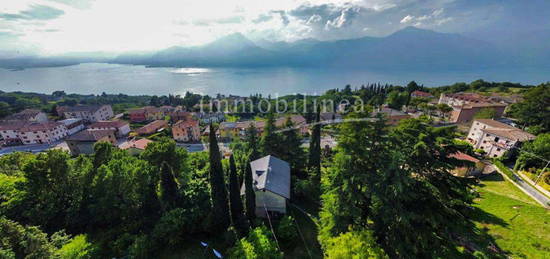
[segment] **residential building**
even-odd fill
[[[128,135],[131,130],[128,122],[118,120],[114,121],[97,121],[87,127],[91,130],[113,130],[115,133],[116,138],[120,138]]]
[[[163,120],[156,120],[136,130],[136,133],[140,135],[149,135],[155,133],[160,130],[168,127],[168,125],[167,121]]]
[[[291,182],[290,167],[288,163],[280,159],[270,155],[258,159],[250,162],[253,178],[253,188],[255,193],[256,205],[256,215],[259,217],[265,217],[269,215],[278,215],[285,214],[287,210],[286,207],[287,202],[290,198],[290,186]],[[245,195],[245,186],[243,182],[241,189],[241,195]]]
[[[342,115],[338,113],[332,112],[324,112],[320,113],[320,120],[323,121],[329,121],[340,122],[342,119]]]
[[[186,120],[182,120],[178,122],[172,126],[172,130],[173,138],[178,142],[192,142],[200,140],[200,133],[199,122],[191,117]]]
[[[140,109],[134,109],[129,111],[128,114],[129,112],[130,121],[133,122],[142,122],[147,121],[146,110],[142,108],[138,108]]]
[[[22,143],[26,145],[31,144],[50,144],[62,139],[67,136],[67,130],[64,124],[57,122],[33,122],[25,125],[19,129],[19,137]]]
[[[378,115],[376,114],[381,114],[385,117],[387,121],[386,123],[390,125],[396,125],[402,120],[411,118],[411,116],[403,112],[387,107],[383,107],[372,113],[370,115],[374,117]]]
[[[298,128],[298,132],[301,134],[305,134],[308,133],[309,128],[308,130],[306,119],[301,115],[289,115],[291,116],[287,116],[279,117],[275,122],[275,126],[278,128],[282,128],[284,127],[287,120],[287,118],[291,117],[290,118],[294,126],[294,127]],[[263,125],[261,125],[257,127],[263,132]]]
[[[495,98],[474,93],[455,93],[453,94],[441,94],[439,101],[440,104],[446,104],[452,107],[453,111],[451,112],[450,121],[456,123],[467,123],[473,120],[476,114],[483,109],[491,109],[495,111],[495,118],[500,118],[504,112],[508,104],[499,101]]]
[[[185,111],[181,110],[178,110],[174,111],[169,114],[170,116],[170,120],[174,123],[184,120],[192,119],[193,115],[192,113]]]
[[[223,122],[225,120],[225,116],[224,113],[219,112],[211,113],[199,112],[195,112],[197,113],[192,113],[192,115],[199,119],[200,123],[204,124],[215,123]]]
[[[12,121],[16,120],[20,121],[37,122],[47,122],[48,120],[46,113],[36,109],[26,109],[22,111],[11,115],[6,117],[4,120],[8,121]]]
[[[58,111],[63,111],[63,116],[66,118],[78,118],[82,119],[86,122],[106,121],[114,117],[113,111],[110,105],[92,105],[88,106],[77,106],[69,107],[67,106],[59,108]]]
[[[94,152],[93,147],[95,143],[102,141],[108,142],[115,146],[116,142],[115,132],[112,130],[91,130],[87,129],[89,130],[84,130],[66,138],[65,141],[67,144],[72,155],[87,154],[93,154]]]
[[[464,153],[460,152],[457,152],[450,155],[450,157],[457,159],[466,163],[464,164],[466,165],[458,167],[451,170],[451,173],[456,176],[466,177],[471,176],[476,176],[481,174],[485,166],[485,164],[478,159]]]
[[[417,90],[411,93],[411,97],[414,98],[432,98],[435,97],[431,94],[430,93]]]
[[[5,145],[17,145],[22,144],[22,142],[19,135],[19,130],[29,123],[30,122],[22,121],[2,121],[4,122],[0,122],[0,135],[2,138]]]
[[[59,121],[60,123],[64,124],[67,129],[67,135],[72,135],[84,129],[85,129],[84,121],[82,119],[76,118],[70,118],[72,119],[67,119]]]
[[[143,139],[136,140],[132,140],[122,143],[119,147],[120,149],[127,150],[128,153],[132,155],[137,155],[144,151],[149,143],[150,143],[154,142],[150,140],[145,138],[141,138]]]
[[[476,119],[472,124],[467,137],[467,141],[473,145],[475,149],[483,149],[488,157],[500,157],[507,151],[517,147],[523,142],[535,139],[535,136],[522,130],[497,121],[489,119]]]
[[[506,104],[496,103],[478,103],[474,104],[467,104],[460,106],[454,106],[450,117],[450,121],[456,123],[467,123],[472,121],[477,113],[485,109],[490,109],[494,110],[495,114],[493,119],[500,118],[503,114],[507,106]]]

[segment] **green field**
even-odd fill
[[[476,224],[480,229],[485,231],[492,236],[498,247],[513,258],[550,258],[550,212],[538,204],[511,183],[507,181],[499,174],[495,174],[487,177],[482,180],[478,190],[480,193],[480,198],[476,200],[476,206],[484,213],[480,213],[476,219]]]

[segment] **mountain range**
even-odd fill
[[[239,33],[229,35],[207,44],[195,47],[182,47],[176,46],[162,50],[145,53],[127,53],[111,58],[94,59],[53,57],[48,60],[54,65],[66,65],[85,62],[103,62],[121,64],[143,65],[158,67],[256,67],[269,66],[310,67],[345,67],[362,68],[419,70],[460,69],[532,66],[550,66],[550,46],[539,41],[544,40],[548,37],[530,37],[523,50],[519,47],[482,40],[458,34],[443,33],[412,27],[408,27],[385,37],[369,37],[332,41],[320,41],[313,39],[307,39],[294,42],[276,42],[262,41],[254,42]],[[48,59],[40,58],[27,58],[26,62],[11,62],[11,68],[24,67],[28,65],[47,66]],[[537,46],[532,52],[529,46]]]

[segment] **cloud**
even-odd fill
[[[0,13],[0,19],[11,20],[49,20],[54,19],[66,13],[62,10],[51,7],[43,5],[31,5],[29,9],[21,11],[18,13],[13,14],[9,13]]]
[[[361,9],[358,7],[348,7],[340,11],[340,16],[332,20],[327,21],[326,26],[325,24],[325,29],[328,30],[335,28],[341,28],[350,25],[355,17],[358,15]]]
[[[417,27],[428,26],[440,26],[444,24],[453,20],[453,17],[444,17],[444,8],[436,9],[431,12],[431,13],[418,16],[411,15],[407,15],[400,20],[400,24],[419,26]]]
[[[48,0],[50,1],[59,3],[73,7],[79,9],[89,9],[92,5],[92,3],[96,0]]]
[[[217,19],[201,19],[193,21],[192,24],[198,26],[211,26],[217,24],[237,24],[242,23],[245,19],[244,17],[240,16],[232,16],[228,17],[225,17]],[[188,23],[184,21],[179,21],[181,22],[177,22],[181,25],[184,25]]]

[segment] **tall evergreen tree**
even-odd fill
[[[260,145],[263,156],[264,155],[272,155],[280,157],[279,151],[280,145],[280,138],[279,134],[274,131],[276,131],[275,120],[274,116],[272,112],[268,113]]]
[[[253,185],[253,177],[251,168],[250,163],[250,161],[248,161],[245,166],[244,182],[245,184],[245,196],[246,216],[250,223],[252,225],[256,216],[255,212],[256,208],[255,191]]]
[[[231,218],[233,225],[238,226],[243,217],[243,206],[242,201],[240,195],[240,187],[237,174],[237,169],[233,155],[231,155],[230,158],[229,182],[229,194],[230,202]]]
[[[321,125],[319,124],[320,120],[320,114],[317,112],[315,122],[316,124],[313,126],[310,143],[308,165],[309,169],[313,171],[317,179],[320,179],[321,153]]]
[[[290,117],[287,117],[284,127],[284,130],[282,134],[282,138],[281,142],[283,149],[281,149],[281,159],[287,161],[290,165],[292,170],[298,170],[302,168],[303,164],[303,151],[301,147],[301,140],[297,132],[297,129],[291,129],[295,126]]]
[[[224,175],[221,161],[221,157],[216,136],[215,134],[216,130],[212,124],[210,124],[209,145],[210,171],[209,180],[211,187],[211,194],[213,209],[212,220],[213,230],[225,230],[229,225],[230,220],[228,203],[227,192],[225,184]]]
[[[160,187],[161,197],[163,205],[166,211],[173,209],[176,207],[179,200],[179,196],[178,187],[173,174],[171,167],[166,162],[162,162],[161,166]]]
[[[255,160],[259,158],[260,157],[259,150],[258,136],[258,132],[256,128],[252,122],[249,127],[247,129],[245,135],[246,133],[246,139],[247,149],[249,150],[250,154],[250,158],[251,160]]]

